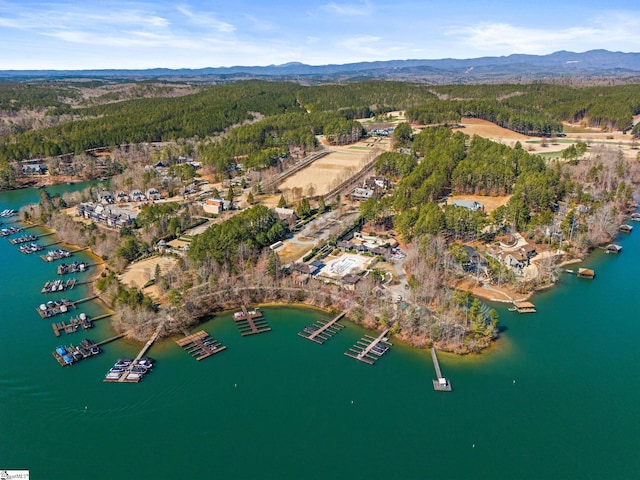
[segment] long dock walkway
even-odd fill
[[[242,336],[257,334],[266,332],[271,330],[264,317],[261,311],[257,308],[253,310],[249,311],[245,305],[242,305],[242,311],[234,313],[234,320]]]
[[[160,335],[164,326],[164,321],[157,326],[157,327],[154,333],[145,344],[132,362],[129,365],[116,375],[112,376],[106,376],[104,379],[105,382],[118,383],[138,383],[143,377],[145,373],[137,373],[134,369],[142,358]]]
[[[312,325],[307,327],[302,331],[297,334],[302,337],[320,344],[322,344],[343,328],[345,326],[337,323],[337,322],[345,316],[347,312],[345,310],[329,322],[317,321]]]
[[[211,336],[206,331],[202,330],[194,333],[185,332],[185,337],[176,341],[177,344],[198,361],[199,361],[226,350],[227,347],[223,345]]]
[[[376,362],[378,358],[385,354],[389,349],[391,345],[387,340],[386,336],[390,330],[387,328],[376,338],[366,335],[363,337],[345,353],[345,355],[365,363],[372,365]]]
[[[450,382],[442,375],[435,349],[432,345],[431,350],[431,354],[437,378],[433,380],[433,385],[435,390],[440,391],[451,391],[452,389]]]
[[[126,334],[123,333],[110,337],[99,342],[95,343],[95,345],[100,346],[106,344],[124,337],[125,335]]]

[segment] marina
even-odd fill
[[[431,350],[431,354],[437,378],[433,380],[433,386],[436,391],[451,391],[452,389],[450,382],[443,376],[440,367],[438,359],[436,353],[435,349],[432,345]]]
[[[27,244],[23,244],[19,246],[19,251],[24,254],[28,255],[39,252],[45,249],[44,248],[44,247],[38,244],[34,243],[31,243]]]
[[[19,213],[15,210],[13,209],[6,209],[1,212],[0,213],[0,217],[2,217],[6,218],[15,216]]]
[[[36,235],[29,234],[25,234],[18,237],[9,239],[9,242],[14,245],[16,245],[29,242],[33,242],[37,241],[39,237]]]
[[[64,291],[73,289],[76,286],[77,282],[75,278],[69,279],[66,282],[62,280],[47,281],[42,288],[41,291],[42,294],[52,293]]]
[[[51,353],[61,366],[69,366],[79,362],[80,361],[99,354],[102,352],[98,345],[89,339],[82,339],[79,346],[72,346],[74,345],[66,346],[60,345]]]
[[[105,382],[116,383],[137,383],[142,380],[145,375],[150,372],[153,365],[153,360],[145,355],[159,336],[165,324],[160,323],[154,333],[142,348],[134,360],[126,359],[121,359],[108,371],[103,380]]]
[[[57,275],[64,275],[74,273],[81,273],[86,271],[90,267],[84,262],[75,261],[70,264],[62,263],[58,266],[57,271]]]
[[[22,228],[18,227],[6,227],[8,228],[4,228],[0,229],[0,236],[5,236],[5,237],[18,233],[22,231]]]
[[[185,331],[185,337],[176,341],[176,344],[185,350],[190,355],[199,361],[226,350],[227,347],[223,345],[204,330],[199,331],[191,334]]]
[[[40,257],[46,262],[51,262],[59,260],[65,258],[71,257],[72,253],[66,250],[62,249],[56,249],[50,251]]]
[[[320,344],[322,344],[342,329],[345,327],[337,322],[347,314],[346,310],[333,319],[327,322],[319,320],[310,325],[305,327],[303,331],[299,332],[298,335],[302,337]]]
[[[58,337],[63,333],[69,334],[77,332],[80,327],[85,330],[88,329],[93,328],[93,322],[109,317],[113,314],[109,313],[92,318],[81,312],[77,317],[72,318],[67,321],[55,322],[51,324],[55,336]]]
[[[267,332],[271,330],[262,313],[258,307],[249,311],[244,304],[241,311],[235,312],[233,318],[242,336],[245,336]]]
[[[367,335],[364,336],[351,347],[344,354],[350,357],[370,365],[374,365],[377,360],[388,351],[392,344],[388,342],[388,338],[386,336],[390,329],[385,329],[377,338]]]
[[[138,383],[144,376],[150,372],[155,361],[149,357],[142,357],[134,360],[127,358],[121,358],[116,361],[111,369],[107,373],[104,378],[104,382],[117,383]]]
[[[43,319],[66,313],[72,308],[76,308],[78,304],[98,298],[97,294],[76,301],[72,301],[65,298],[57,300],[52,300],[40,305],[36,310]]]
[[[74,308],[75,306],[71,300],[67,299],[61,299],[59,300],[53,300],[46,303],[41,304],[36,310],[43,319],[66,313],[68,312],[70,308]]]

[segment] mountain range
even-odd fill
[[[140,70],[6,70],[0,71],[0,78],[64,78],[75,77],[139,79],[159,79],[219,81],[253,78],[270,78],[276,80],[293,80],[312,83],[324,81],[398,80],[437,83],[461,83],[500,82],[516,80],[546,80],[562,78],[623,79],[630,81],[640,80],[640,53],[613,52],[606,50],[592,50],[581,53],[561,51],[546,55],[513,54],[508,56],[475,58],[471,59],[397,60],[322,65],[314,66],[296,62],[281,65],[259,66],[243,66],[191,69],[173,69],[159,68]]]

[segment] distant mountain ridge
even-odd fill
[[[532,79],[566,77],[640,77],[640,53],[613,52],[606,50],[592,50],[581,53],[560,51],[545,55],[514,54],[507,56],[464,59],[450,59],[422,60],[416,59],[363,62],[344,64],[332,64],[315,66],[294,62],[281,65],[259,66],[240,66],[192,69],[186,68],[178,69],[158,68],[139,70],[115,69],[92,70],[0,70],[0,78],[52,78],[68,77],[148,79],[154,78],[231,80],[241,78],[265,78],[315,81],[338,80],[346,81],[374,79],[427,81],[470,82],[507,80],[511,78],[528,78]]]

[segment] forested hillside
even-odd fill
[[[332,143],[342,143],[359,138],[363,129],[354,119],[370,117],[394,110],[406,110],[406,119],[421,124],[457,123],[462,117],[476,117],[527,135],[552,135],[562,131],[562,121],[569,121],[606,129],[631,130],[632,116],[640,113],[640,85],[581,88],[538,83],[526,85],[467,85],[433,86],[378,81],[307,86],[286,82],[245,81],[203,87],[196,93],[170,98],[161,97],[116,101],[105,94],[96,98],[112,102],[85,108],[71,107],[78,103],[79,89],[77,84],[17,83],[3,84],[0,89],[0,107],[6,112],[22,109],[38,109],[53,119],[46,128],[5,126],[4,131],[11,133],[0,136],[0,162],[5,167],[12,161],[74,153],[79,154],[90,148],[136,143],[190,139],[197,142],[217,137],[231,127],[248,121],[259,122],[231,131],[223,141],[203,142],[199,149],[205,161],[223,170],[234,156],[249,156],[245,161],[248,168],[258,168],[270,165],[293,145],[312,150],[316,141],[313,135],[324,134]],[[149,87],[139,89],[140,95],[165,95],[168,91]]]

